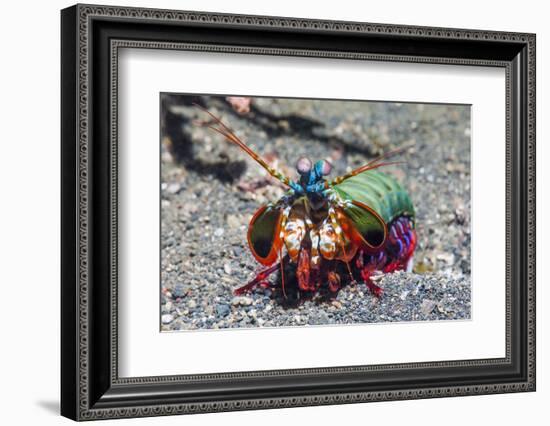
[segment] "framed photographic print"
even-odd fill
[[[61,11],[62,46],[62,415],[77,420],[147,416],[528,391],[535,391],[535,35],[485,31],[83,5]]]

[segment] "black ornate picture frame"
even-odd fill
[[[535,34],[343,22],[85,5],[76,5],[61,12],[62,88],[62,184],[62,272],[61,295],[62,343],[61,414],[75,420],[84,420],[255,409],[529,391],[535,391]],[[503,67],[506,73],[506,225],[506,354],[505,358],[418,363],[373,365],[192,375],[124,378],[118,376],[117,275],[117,203],[118,199],[117,172],[117,60],[120,47],[166,49],[362,60]]]

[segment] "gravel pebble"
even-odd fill
[[[216,312],[218,316],[223,317],[227,316],[231,312],[231,308],[227,305],[224,304],[220,304],[216,306]]]
[[[432,312],[436,305],[436,304],[437,303],[430,299],[424,299],[421,304],[420,309],[421,311],[424,315],[428,315]]]
[[[161,318],[162,324],[167,324],[171,323],[174,319],[173,315],[169,314],[163,314]]]

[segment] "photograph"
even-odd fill
[[[159,329],[163,332],[244,328],[320,326],[428,321],[471,321],[473,285],[471,275],[471,105],[331,99],[313,99],[247,96],[240,94],[193,94],[160,93],[160,269]]]

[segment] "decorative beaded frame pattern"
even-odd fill
[[[78,103],[77,148],[78,204],[77,239],[78,249],[78,288],[77,292],[78,344],[77,386],[78,390],[78,419],[83,420],[164,415],[349,403],[527,391],[535,389],[535,38],[534,34],[378,24],[257,16],[86,5],[78,5],[78,51],[77,76]],[[89,371],[88,294],[89,260],[88,248],[89,216],[89,148],[88,143],[89,121],[89,69],[88,65],[90,20],[95,17],[113,17],[154,21],[196,22],[269,28],[296,28],[359,33],[400,34],[429,38],[480,40],[496,40],[526,43],[528,52],[527,78],[528,106],[528,188],[527,192],[528,214],[527,292],[528,320],[528,378],[526,382],[471,386],[457,386],[391,391],[328,394],[311,396],[219,401],[196,404],[177,403],[131,408],[114,408],[102,409],[90,408],[88,381]],[[507,62],[447,58],[406,56],[301,50],[154,42],[135,40],[111,40],[111,158],[112,162],[111,175],[111,289],[111,333],[112,339],[111,380],[113,384],[137,383],[166,383],[190,380],[210,380],[224,378],[258,377],[383,370],[409,368],[488,365],[510,361],[510,238],[511,222],[510,218],[511,196],[510,167],[511,160],[510,137],[510,69]],[[117,90],[118,48],[135,48],[189,50],[230,53],[320,57],[338,59],[356,59],[382,61],[417,62],[506,67],[506,201],[507,205],[506,220],[506,358],[406,364],[395,364],[353,367],[330,367],[326,368],[198,375],[125,378],[118,378],[117,359],[118,332],[117,321],[117,146]]]

